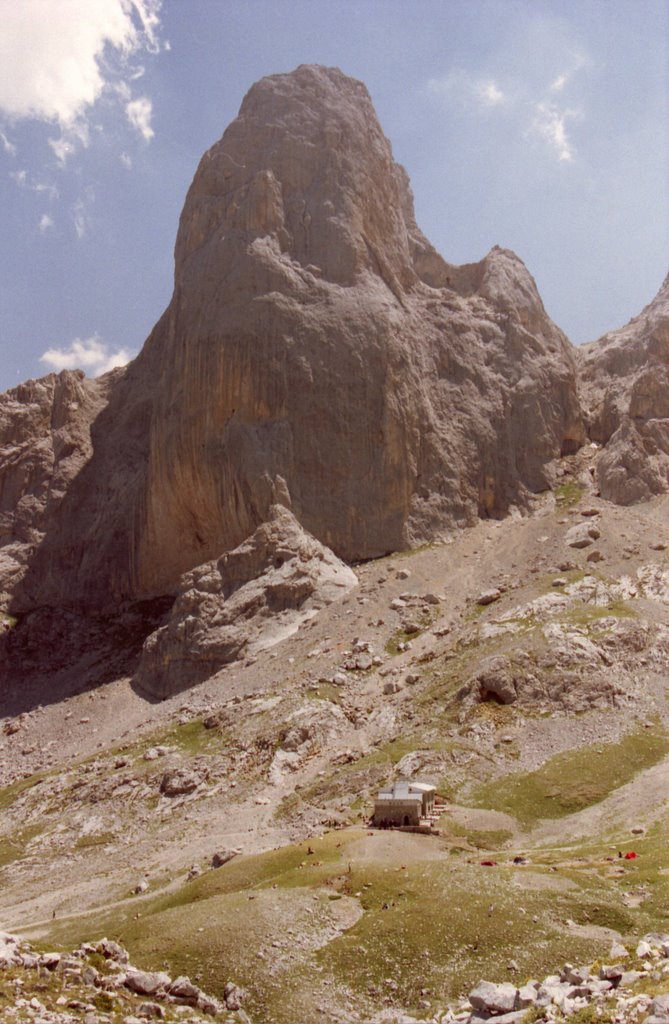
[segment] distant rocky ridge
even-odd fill
[[[667,491],[669,484],[669,274],[653,301],[626,326],[576,350],[584,408],[591,438],[606,446],[598,462],[597,479],[602,497],[620,504],[627,505]]]
[[[22,616],[46,607],[106,615],[144,599],[189,592],[183,573],[199,576],[270,521],[277,500],[289,507],[301,527],[345,562],[366,559],[429,542],[482,516],[499,517],[554,484],[552,462],[592,439],[604,445],[596,468],[601,494],[614,501],[632,502],[669,489],[667,281],[652,304],[627,327],[578,352],[548,318],[530,274],[515,254],[496,246],[481,262],[459,267],[446,263],[417,228],[407,173],[394,161],[364,85],[333,69],[303,65],[291,74],[270,76],[253,86],[223,138],[204,155],[186,199],[175,247],[174,297],[133,364],[93,383],[67,370],[0,395],[0,592],[9,613]]]
[[[99,382],[86,379],[82,371],[65,371],[33,381],[29,381],[0,396],[0,601],[6,607],[14,588],[31,556],[39,545],[72,481],[91,456],[90,426],[103,405],[108,388],[119,373],[112,373]]]

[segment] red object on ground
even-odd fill
[[[497,862],[493,860],[484,860],[480,862],[481,866],[497,866]]]
[[[635,851],[630,851],[626,853],[625,852],[624,859],[628,860],[637,859],[638,855]]]

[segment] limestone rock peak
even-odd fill
[[[367,559],[433,539],[483,516],[499,516],[551,484],[551,460],[585,440],[571,345],[547,316],[531,276],[515,254],[496,247],[480,263],[454,267],[437,253],[416,225],[407,174],[394,160],[365,87],[336,69],[304,66],[289,74],[273,75],[252,86],[231,126],[202,159],[184,204],[175,249],[174,297],[135,361],[113,381],[91,426],[92,450],[49,524],[13,602],[18,610],[54,603],[99,609],[174,592],[183,574],[237,547],[267,520],[279,477],[303,528],[344,560]]]

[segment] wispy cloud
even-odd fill
[[[82,369],[90,376],[97,377],[116,367],[125,366],[136,354],[125,348],[110,351],[109,347],[97,334],[85,339],[75,338],[67,348],[52,348],[45,351],[40,357],[40,361],[52,369],[59,371],[65,369]]]
[[[26,169],[21,169],[17,171],[9,172],[9,177],[20,188],[29,190],[52,201],[59,198],[59,191],[56,185],[52,182],[36,178],[30,175]]]
[[[71,209],[71,217],[75,232],[79,240],[83,239],[87,233],[90,221],[86,201],[80,198],[73,205]]]
[[[432,78],[427,83],[427,89],[434,96],[449,104],[453,104],[465,108],[475,107],[481,110],[500,106],[507,102],[507,97],[497,81],[489,77],[477,77],[464,70],[455,68],[447,75],[441,78]]]
[[[90,141],[89,124],[81,118],[63,127],[59,138],[49,138],[48,143],[59,164],[64,165],[78,150],[88,148]]]
[[[477,83],[476,91],[482,103],[486,105],[495,107],[505,102],[507,98],[497,84],[492,80],[488,80]]]
[[[584,112],[574,103],[568,105],[563,97],[568,91],[577,72],[588,64],[587,58],[582,51],[571,49],[562,53],[561,71],[551,79],[546,74],[542,83],[539,74],[529,75],[527,81],[520,80],[515,66],[513,72],[491,76],[484,73],[478,74],[460,68],[453,69],[445,76],[427,81],[427,92],[448,107],[470,117],[485,115],[505,118],[507,127],[519,137],[543,139],[548,151],[562,163],[572,163],[576,154],[576,148],[570,133],[572,125],[584,119]]]
[[[125,108],[127,118],[132,127],[136,129],[145,141],[149,142],[154,135],[154,132],[151,126],[152,108],[152,102],[148,97],[142,96],[127,103]]]
[[[54,220],[46,213],[42,215],[39,224],[39,229],[41,233],[45,233],[48,230],[54,226]]]
[[[574,157],[574,148],[567,134],[567,121],[572,120],[580,120],[580,113],[569,108],[561,109],[554,104],[539,102],[535,106],[535,115],[529,131],[544,139],[562,162],[571,162]]]
[[[35,192],[39,194],[43,194],[50,200],[55,200],[59,198],[59,191],[56,185],[52,182],[37,181],[33,183],[32,187]]]
[[[5,153],[11,156],[16,156],[17,148],[15,144],[11,142],[4,132],[0,131],[0,143]]]

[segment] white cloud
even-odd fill
[[[21,3],[3,4],[3,30],[0,36],[0,109],[11,119],[35,118],[68,127],[78,119],[99,99],[113,70],[109,55],[123,61],[142,49],[156,50],[161,0],[61,0],[55,5],[40,0],[21,0]]]
[[[504,118],[507,133],[527,138],[533,136],[542,139],[561,163],[573,162],[576,152],[569,130],[569,123],[584,119],[582,112],[573,106],[568,107],[556,97],[571,84],[576,72],[588,65],[588,57],[581,51],[573,47],[569,52],[562,52],[562,62],[553,64],[565,69],[553,79],[536,75],[534,80],[520,81],[515,70],[502,79],[478,75],[457,67],[444,77],[427,81],[427,91],[451,109],[467,115],[484,113]]]
[[[49,138],[48,143],[61,166],[66,163],[67,159],[81,148],[87,148],[90,143],[90,137],[89,126],[85,120],[79,119],[64,127],[59,138]]]
[[[59,198],[59,191],[56,185],[51,182],[45,182],[37,181],[31,186],[36,193],[46,195],[49,200],[55,200]]]
[[[130,123],[140,134],[147,143],[154,136],[154,132],[151,127],[152,103],[148,97],[143,96],[126,103],[126,115]]]
[[[89,219],[86,207],[87,205],[83,199],[79,199],[73,205],[71,209],[71,215],[75,231],[79,240],[83,239],[87,232],[89,224]]]
[[[11,156],[15,156],[17,151],[16,145],[12,143],[4,133],[0,131],[0,143],[5,153]]]
[[[52,348],[45,351],[40,357],[40,361],[56,371],[67,369],[82,369],[90,376],[97,377],[115,367],[124,366],[134,357],[134,353],[124,347],[113,352],[109,352],[109,347],[97,334],[83,340],[78,338],[74,339],[68,348]]]
[[[150,124],[152,105],[147,95],[133,99],[133,83],[144,75],[144,68],[139,61],[142,54],[159,52],[163,46],[159,40],[161,0],[57,0],[19,0],[2,4],[2,30],[0,34],[0,118],[8,125],[27,118],[59,129],[47,141],[58,163],[63,166],[75,153],[91,145],[92,111],[122,114],[147,142],[154,135]],[[17,147],[0,131],[0,144],[7,153],[14,155]],[[95,130],[104,133],[96,123]]]
[[[45,196],[51,201],[59,198],[59,191],[56,185],[52,182],[37,179],[28,175],[27,170],[23,169],[9,173],[10,180],[13,180],[18,187],[28,189],[40,195]]]
[[[540,102],[534,106],[535,115],[529,131],[546,140],[557,155],[560,162],[571,162],[574,157],[574,148],[567,134],[567,121],[576,119],[580,117],[577,111],[566,109],[560,109],[554,104]]]
[[[504,102],[506,98],[504,94],[493,80],[479,82],[477,86],[477,91],[482,103],[489,106],[496,106]]]
[[[578,72],[591,66],[591,61],[587,53],[581,48],[576,47],[570,49],[563,57],[559,65],[562,69],[553,80],[550,85],[550,91],[554,93],[561,93],[570,85]]]
[[[40,220],[39,225],[39,229],[41,233],[45,233],[46,231],[54,226],[54,222],[52,218],[47,214],[43,214]]]
[[[126,152],[122,152],[119,158],[124,167],[128,169],[132,169],[132,159],[130,155]]]
[[[480,109],[484,109],[498,106],[507,102],[507,97],[497,82],[491,78],[479,78],[470,74],[462,69],[455,69],[446,76],[438,79],[430,79],[427,84],[427,88],[430,93],[447,103],[466,108],[476,107]]]

